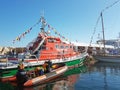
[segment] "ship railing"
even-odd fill
[[[0,62],[0,69],[9,67],[10,65],[10,67],[15,66],[19,65],[18,64],[15,60],[15,62],[10,62],[8,58],[8,57],[7,55],[4,59],[4,61]]]

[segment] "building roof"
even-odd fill
[[[91,44],[92,45],[90,46],[90,44],[87,43],[75,42],[71,42],[76,46],[80,46],[89,47],[87,46],[94,47],[98,47],[103,48],[104,46],[103,44]],[[111,45],[105,45],[105,49],[106,48],[110,48],[113,49],[115,47]]]

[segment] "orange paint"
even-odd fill
[[[26,86],[32,86],[33,84],[32,80],[28,80],[25,84],[24,82],[24,86],[28,87]]]
[[[40,50],[39,60],[48,60],[49,58],[49,60],[62,58],[66,58],[71,57],[77,55],[77,52],[74,51],[73,46],[72,44],[69,44],[61,41],[60,38],[57,37],[47,36],[46,37],[42,47],[42,50]],[[40,42],[39,40],[36,40],[36,42],[34,42],[33,47],[34,48],[36,48]],[[45,37],[40,36],[38,37],[42,39],[41,40]]]

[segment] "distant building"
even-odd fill
[[[119,35],[117,39],[113,39],[105,40],[105,45],[108,45],[115,46],[113,47],[117,49],[120,48],[120,33],[119,31]],[[98,39],[97,44],[103,44],[103,40],[99,40]]]
[[[115,47],[116,48],[120,48],[120,39],[112,39],[108,40],[105,40],[105,45],[110,45]],[[103,40],[99,40],[98,39],[97,44],[103,44]]]
[[[104,46],[101,42],[101,44],[91,44],[91,45],[87,43],[73,42],[72,42],[74,45],[75,50],[81,52],[88,52],[88,54],[103,53],[100,51],[103,51]],[[110,49],[114,49],[114,46],[109,45],[105,45],[105,47],[107,50]]]
[[[17,48],[13,47],[4,47],[0,46],[0,55],[9,54],[13,54],[25,52],[26,48],[24,47],[15,47]]]
[[[114,47],[114,50],[111,51],[113,55],[114,54],[119,54],[120,52],[120,38],[116,39],[105,40],[105,45],[110,45]],[[102,40],[98,40],[97,43],[99,43],[103,44],[103,41]],[[106,47],[105,46],[105,48],[106,48]]]

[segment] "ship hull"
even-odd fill
[[[86,55],[82,55],[84,56],[78,56],[69,58],[59,59],[51,60],[53,64],[58,63],[64,63],[67,65],[65,66],[72,67],[76,65],[78,65],[82,66],[85,59]],[[16,75],[17,69],[17,65],[14,66],[9,66],[5,68],[0,68],[0,81],[9,81],[13,79],[8,79],[14,77],[15,73]],[[45,60],[43,61],[38,61],[34,62],[36,61],[31,62],[30,61],[28,65],[28,63],[26,64],[25,65],[25,69],[28,70],[34,69],[36,67],[44,64]]]
[[[98,55],[94,55],[96,56],[92,56],[97,60],[103,62],[107,62],[120,63],[120,56],[111,56],[113,55],[106,56]]]

